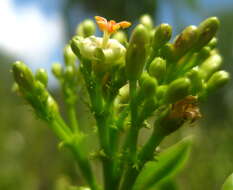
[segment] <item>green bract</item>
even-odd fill
[[[156,150],[162,141],[172,133],[184,126],[189,126],[202,116],[198,105],[213,92],[227,83],[230,78],[229,73],[221,69],[222,58],[217,49],[217,40],[215,36],[219,25],[219,20],[215,17],[208,18],[198,26],[188,26],[171,42],[172,28],[167,24],[161,24],[155,28],[153,20],[149,15],[143,15],[129,37],[122,31],[116,30],[128,28],[132,23],[124,21],[120,22],[108,21],[102,17],[95,17],[100,29],[103,33],[103,37],[95,37],[95,26],[93,20],[86,20],[77,27],[77,33],[64,48],[64,64],[56,63],[52,65],[52,72],[59,81],[65,104],[61,109],[65,109],[67,120],[64,120],[59,111],[59,106],[47,89],[48,79],[47,72],[43,69],[38,69],[35,74],[22,62],[15,62],[12,67],[13,74],[15,81],[14,89],[31,105],[39,118],[46,121],[61,142],[59,147],[66,147],[71,151],[86,182],[85,186],[73,187],[69,189],[106,190],[148,190],[164,188],[169,190],[175,180],[175,176],[184,165],[190,150],[190,138],[185,140],[155,155]],[[94,119],[90,119],[89,125],[80,127],[76,108],[84,101]],[[92,168],[93,158],[97,158],[102,164],[103,176],[103,184],[98,182]],[[138,139],[144,127],[149,128],[151,132],[140,145]],[[93,140],[93,134],[98,136],[99,144],[91,148],[87,147]],[[223,186],[223,190],[230,190],[232,186],[232,177],[230,177]],[[95,125],[95,133],[90,135],[93,130],[83,129],[91,125]]]

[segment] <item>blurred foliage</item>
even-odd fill
[[[63,186],[67,183],[76,184],[79,179],[74,163],[69,153],[63,151],[59,151],[56,145],[57,141],[47,128],[44,123],[36,119],[29,108],[15,95],[11,92],[12,82],[11,76],[9,72],[10,68],[10,64],[15,58],[0,50],[0,124],[0,189],[9,190],[15,189],[20,190],[63,190]],[[212,96],[203,107],[203,120],[198,128],[188,129],[183,132],[177,133],[173,135],[164,142],[164,147],[177,141],[180,137],[189,134],[193,134],[197,136],[192,155],[187,168],[179,178],[179,185],[180,189],[196,190],[201,189],[207,189],[216,190],[220,188],[225,179],[233,170],[233,151],[232,147],[233,131],[233,121],[232,117],[233,103],[232,99],[233,91],[233,84],[232,82],[221,91]],[[63,7],[63,14],[66,25],[68,39],[74,32],[75,25],[73,21],[74,13],[81,5],[85,11],[91,11],[87,14],[96,14],[117,20],[121,20],[127,18],[132,21],[144,13],[149,13],[156,16],[159,0],[127,0],[66,0]],[[219,35],[219,49],[224,58],[226,69],[233,74],[232,61],[233,63],[233,29],[232,25],[233,11],[224,11],[215,13],[221,19],[221,25]],[[192,9],[199,6],[195,0],[179,0],[180,3],[186,1],[188,6]],[[81,105],[78,112],[84,123],[88,118]],[[59,92],[54,91],[54,93],[59,100]],[[198,14],[198,8],[194,9]]]

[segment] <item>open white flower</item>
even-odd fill
[[[78,36],[75,39],[76,44],[79,49],[80,53],[84,58],[95,61],[100,61],[104,63],[108,63],[111,64],[121,62],[124,58],[126,52],[126,48],[116,40],[114,39],[109,39],[106,45],[103,49],[102,45],[103,43],[103,38],[92,36],[85,38]]]

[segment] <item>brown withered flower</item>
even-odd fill
[[[201,116],[200,110],[198,106],[197,98],[196,96],[192,96],[190,95],[181,100],[180,100],[173,104],[171,109],[167,116],[161,121],[161,126],[165,132],[165,133],[169,134],[175,131],[181,127],[184,124],[188,122],[192,123],[199,119],[202,115]]]

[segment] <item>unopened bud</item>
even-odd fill
[[[184,77],[185,78],[180,78],[173,81],[169,84],[168,89],[166,93],[164,101],[166,102],[164,103],[173,103],[184,98],[189,95],[190,91],[191,83],[189,79]]]
[[[77,35],[84,37],[85,37],[85,38],[90,36],[94,34],[96,29],[95,25],[93,21],[89,19],[84,20],[82,23],[81,22],[78,26],[76,30]]]
[[[211,17],[209,18],[208,18],[202,22],[200,24],[198,27],[198,40],[196,42],[194,50],[197,51],[198,51],[203,47],[209,43],[210,41],[215,35],[219,27],[219,25],[220,23],[218,18],[216,17]]]
[[[152,46],[154,50],[156,50],[160,48],[168,42],[171,38],[172,32],[172,27],[168,24],[164,23],[160,25],[155,29],[154,36],[152,42]]]
[[[36,71],[35,78],[43,84],[44,84],[45,88],[47,86],[48,82],[48,77],[47,73],[45,69],[41,68],[42,69],[39,69]]]
[[[64,49],[64,60],[66,65],[75,65],[77,59],[75,54],[73,52],[70,46],[70,44],[67,44]]]
[[[22,62],[18,61],[14,63],[12,68],[14,77],[16,81],[20,88],[24,88],[26,90],[31,90],[33,89],[35,80],[32,71]]]
[[[175,59],[174,48],[173,44],[169,43],[168,43],[162,47],[161,50],[161,57],[162,57],[167,60],[172,61]]]
[[[156,95],[158,100],[159,100],[163,99],[167,91],[168,87],[167,85],[161,85],[157,87]]]
[[[208,81],[206,87],[207,91],[212,91],[223,86],[230,80],[230,76],[228,72],[221,70],[223,71],[218,71],[213,74]]]
[[[166,61],[163,59],[159,57],[158,57],[156,58],[152,61],[152,62],[149,67],[149,74],[159,80],[165,75],[166,69]]]
[[[69,81],[73,81],[74,80],[75,72],[73,67],[71,66],[67,66],[65,69],[64,75],[67,80]]]
[[[120,87],[119,94],[118,98],[119,102],[123,104],[128,102],[129,100],[129,85],[128,84],[126,85],[121,88]]]
[[[139,23],[143,24],[143,25],[149,29],[152,29],[154,24],[153,25],[153,21],[150,15],[148,14],[144,14],[146,15],[142,15],[139,20]]]
[[[149,42],[149,34],[147,29],[141,24],[134,29],[130,40],[129,47],[127,48],[126,57],[126,74],[129,80],[136,80],[141,77],[140,76],[143,70],[145,64],[147,53],[147,46]]]
[[[219,40],[215,37],[213,37],[207,45],[210,49],[212,49],[216,48],[218,41]]]
[[[123,31],[119,31],[115,33],[114,33],[112,37],[112,38],[117,40],[118,41],[123,45],[126,45],[127,41],[127,37],[125,33]]]
[[[54,63],[52,66],[52,72],[57,79],[58,77],[58,79],[62,77],[63,75],[63,69],[61,64],[59,63]]]
[[[197,31],[197,27],[192,25],[187,27],[186,27],[176,39],[174,43],[174,51],[176,61],[178,59],[187,53],[193,46],[196,42],[198,35]]]
[[[154,96],[155,96],[156,92],[156,89],[158,85],[157,80],[149,75],[148,73],[144,72],[141,77],[139,81],[140,86],[141,86],[142,93],[143,93],[145,98],[150,98]]]
[[[222,59],[220,55],[218,54],[215,54],[211,55],[208,59],[207,58],[204,62],[200,67],[200,71],[204,80],[208,80],[211,75],[220,68],[220,67],[222,63]]]
[[[187,76],[190,80],[192,85],[191,94],[194,95],[195,95],[203,89],[203,82],[200,71],[199,70],[196,66],[195,68],[194,68],[187,73]]]
[[[47,108],[51,115],[52,114],[53,115],[59,112],[59,109],[57,104],[55,100],[50,96],[49,96],[47,100]]]

